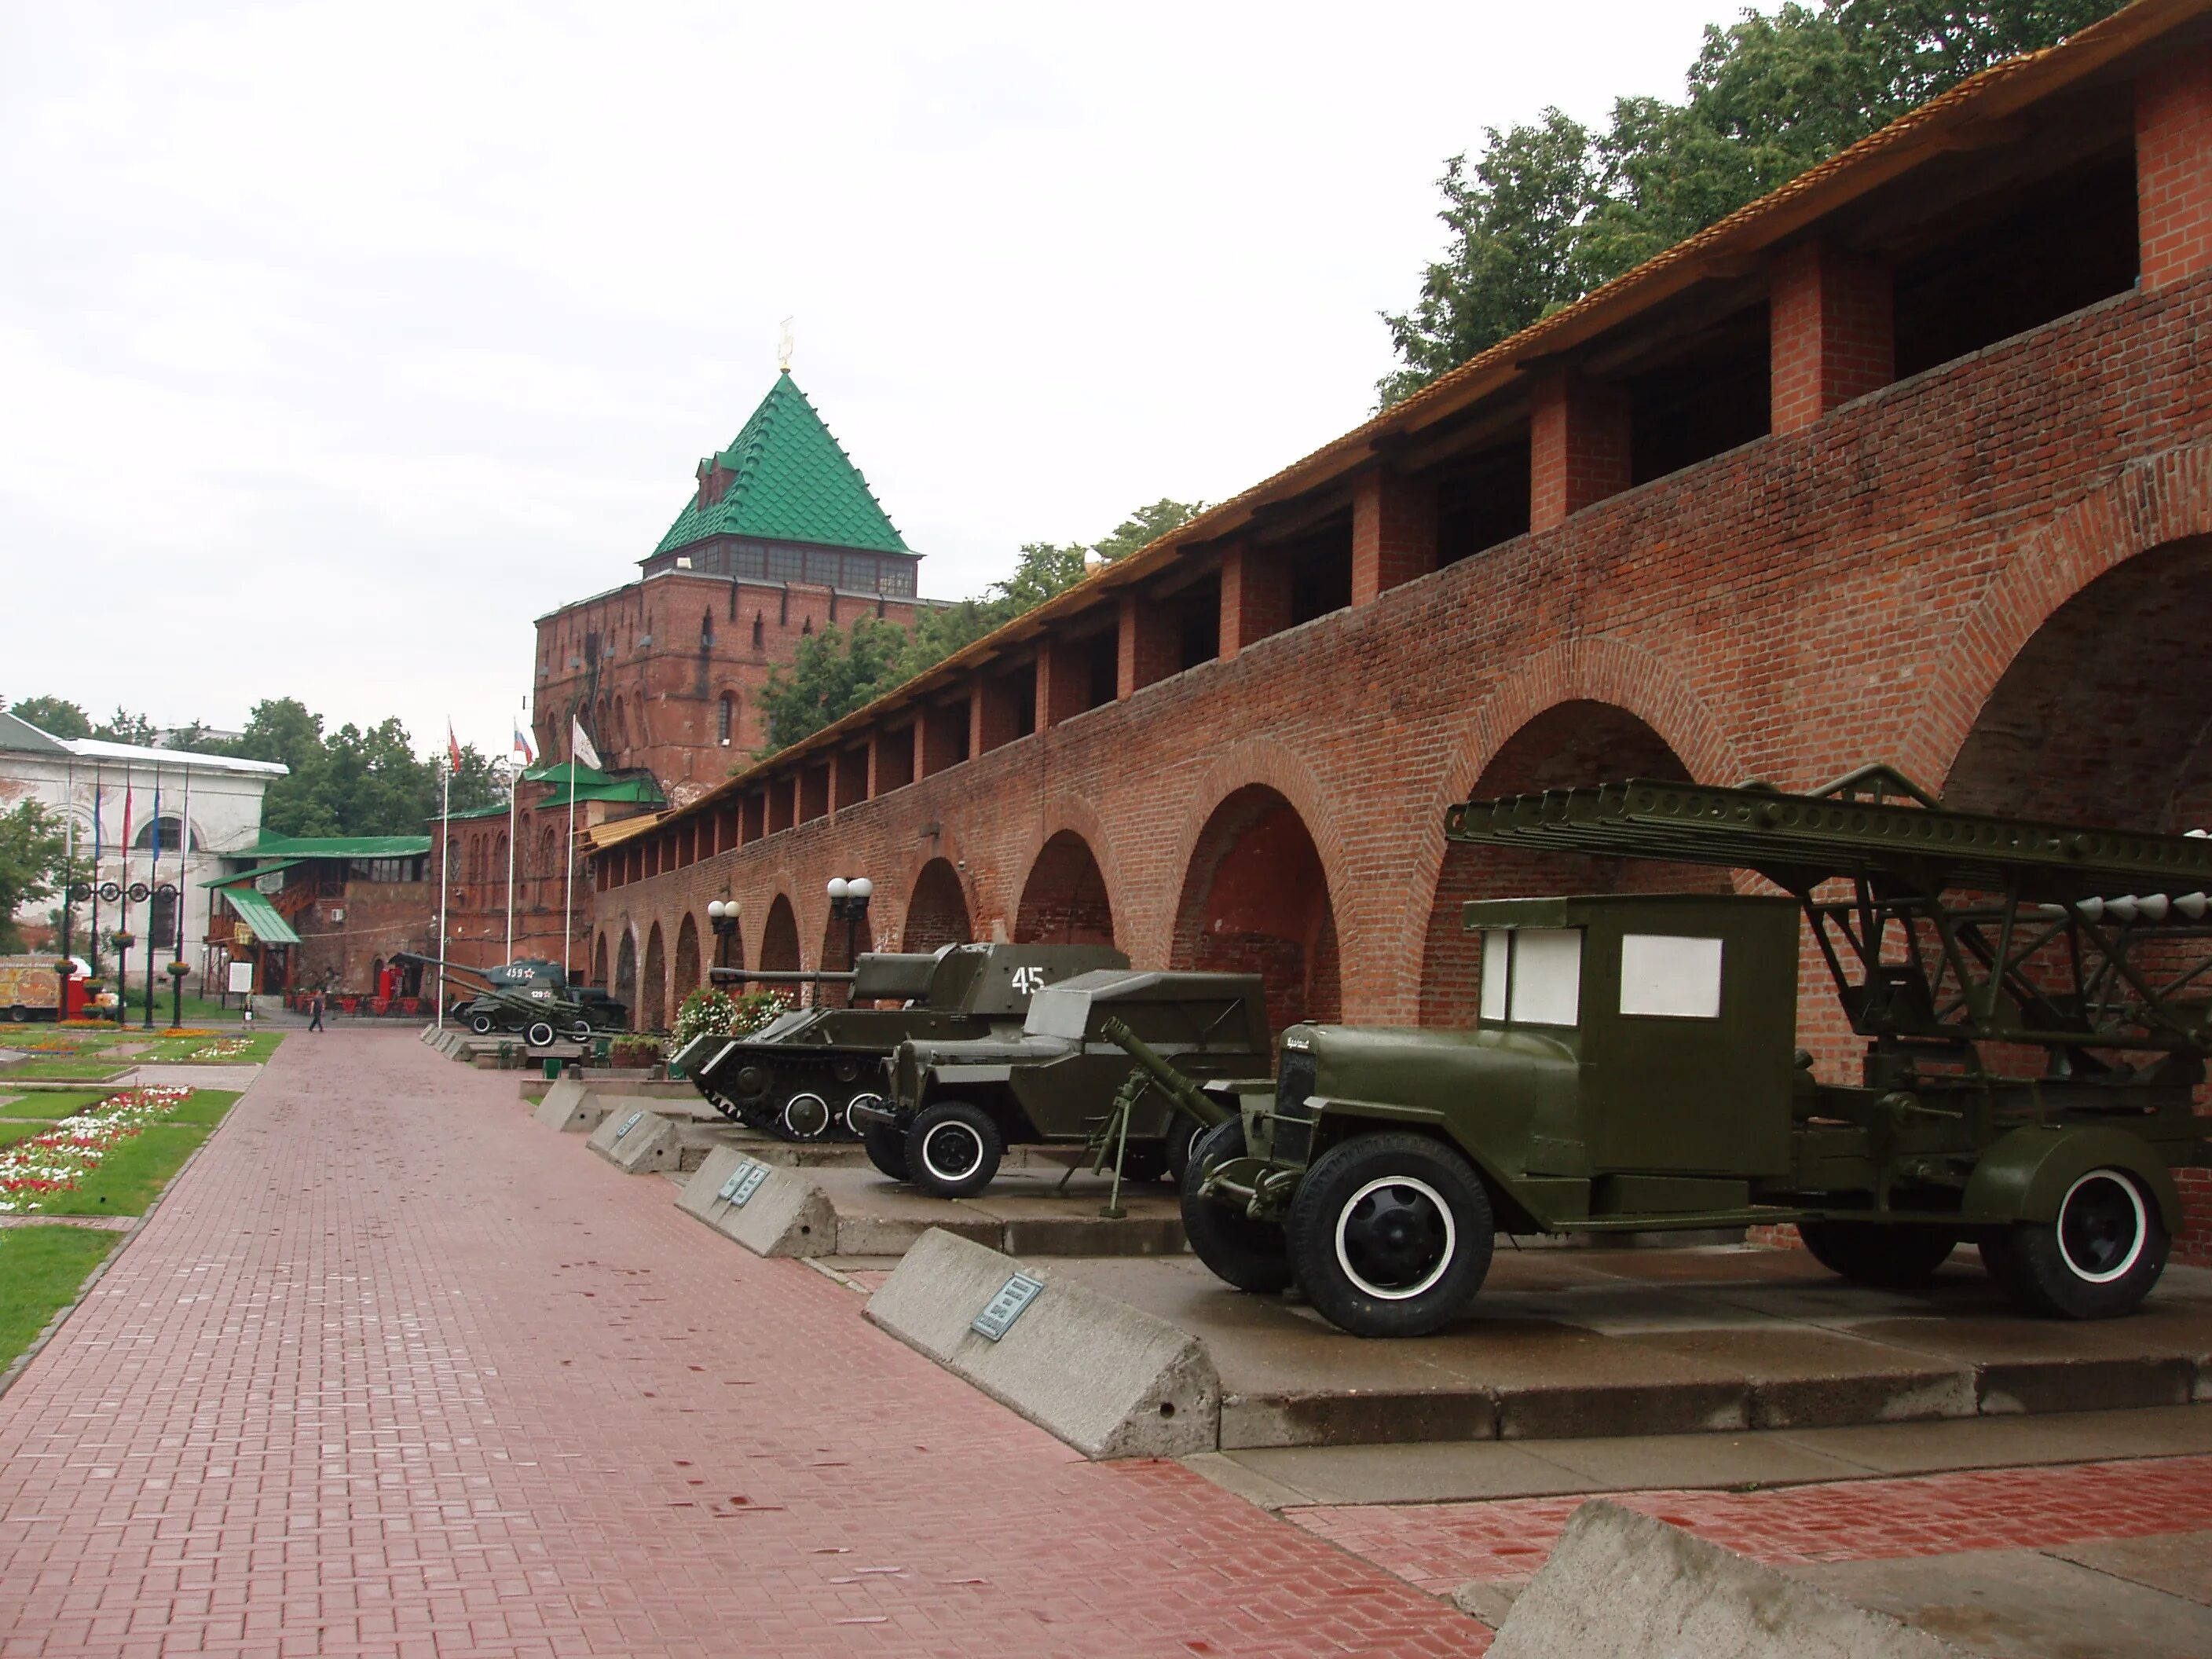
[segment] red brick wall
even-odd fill
[[[1427,948],[1458,896],[1447,876],[1440,819],[1528,726],[1551,735],[1528,775],[1578,783],[1652,763],[1644,732],[1695,779],[1813,787],[1870,758],[1887,759],[1930,786],[1944,782],[2005,673],[2056,612],[2109,572],[2212,532],[2212,386],[2201,345],[2212,330],[2212,273],[2115,298],[1863,398],[1802,430],[1774,435],[1586,507],[1560,522],[1155,684],[885,795],[702,862],[596,895],[594,917],[612,939],[731,894],[754,921],[785,894],[808,946],[823,938],[828,875],[868,873],[877,883],[874,937],[897,942],[922,866],[940,857],[958,884],[976,938],[1011,932],[1038,854],[1062,830],[1080,836],[1107,876],[1116,942],[1140,964],[1170,961],[1192,868],[1215,810],[1238,791],[1261,785],[1287,802],[1310,836],[1327,901],[1307,941],[1307,971],[1334,980],[1348,1020],[1402,1023],[1464,1006],[1471,971]],[[2211,680],[2195,659],[2142,665],[2147,696],[2196,700]],[[1804,986],[1806,1033],[1832,1066],[1843,1048],[1818,1039],[1834,1015],[1825,981]],[[2212,614],[2210,579],[2172,592],[2185,614]],[[2117,744],[2178,777],[2185,757]],[[2039,803],[2092,812],[2087,787]],[[2130,637],[2105,629],[2096,647],[2129,661]],[[1585,719],[1553,712],[1573,703],[1618,712]]]
[[[1892,282],[1888,272],[1868,261],[1851,258],[1824,242],[1813,241],[1789,250],[1777,259],[1771,282],[1771,388],[1769,415],[1773,430],[1787,434],[1808,427],[1844,403],[1883,387],[1894,378],[1894,340]]]
[[[2145,77],[2137,88],[2138,210],[2143,286],[2150,289],[2192,276],[2212,266],[2212,48],[2198,48]]]

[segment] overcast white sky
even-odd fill
[[[0,0],[0,697],[41,694],[234,726],[260,697],[295,694],[336,723],[399,714],[424,748],[446,723],[495,753],[528,685],[536,614],[627,580],[684,503],[696,458],[727,442],[773,380],[779,321],[796,316],[795,374],[917,551],[926,594],[964,595],[1003,573],[1024,540],[1095,540],[1142,501],[1231,495],[1365,417],[1390,355],[1377,310],[1404,306],[1442,236],[1433,184],[1443,157],[1550,103],[1594,118],[1620,93],[1679,94],[1702,24],[1736,15],[1730,0],[1572,0],[1307,5],[775,4],[149,3]]]

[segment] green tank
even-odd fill
[[[1275,1091],[1242,1095],[1239,1110],[1200,1140],[1182,1194],[1192,1248],[1227,1282],[1258,1292],[1297,1286],[1324,1316],[1358,1335],[1423,1334],[1462,1315],[1482,1285],[1496,1233],[1632,1232],[1795,1224],[1814,1257],[1848,1279],[1895,1289],[1923,1285],[1962,1243],[1974,1243],[2002,1291],[2035,1314],[2084,1319],[2126,1313],[2156,1284],[2182,1213],[2173,1170],[2212,1162],[2194,1106],[2212,1027],[2212,839],[2132,834],[1950,811],[1888,768],[1868,767],[1811,795],[1645,781],[1464,804],[1447,815],[1454,842],[1699,864],[1754,872],[1781,895],[1619,894],[1470,902],[1462,920],[1480,941],[1480,1018],[1466,1030],[1298,1024],[1283,1033]],[[1796,1043],[1798,962],[1806,939],[1826,964],[1862,1052],[1857,1084],[1820,1083]]]
[[[1261,981],[1256,975],[1131,969],[1125,966],[1077,975],[1036,995],[1023,1026],[972,1041],[917,1037],[900,1043],[890,1061],[888,1097],[854,1110],[871,1160],[881,1172],[943,1198],[969,1196],[988,1186],[1009,1144],[1085,1144],[1105,1122],[1132,1066],[1106,1028],[1115,1024],[1170,1060],[1183,1076],[1197,1079],[1265,1077],[1272,1048]],[[1152,1088],[1131,1104],[1121,1172],[1135,1181],[1181,1173],[1200,1121],[1182,1109],[1171,1091]]]
[[[684,1047],[673,1061],[720,1112],[745,1126],[797,1142],[850,1137],[860,1131],[853,1113],[882,1099],[884,1060],[902,1042],[911,1038],[975,1039],[1018,1032],[1036,993],[1049,986],[1099,968],[1126,966],[1127,957],[1105,946],[975,944],[945,946],[931,953],[862,953],[850,973],[796,974],[716,969],[714,977],[722,983],[836,983],[848,986],[851,1006],[793,1009],[745,1038],[703,1034]]]

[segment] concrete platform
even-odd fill
[[[1389,1343],[1348,1337],[1291,1298],[1249,1297],[1227,1289],[1191,1256],[1066,1260],[1056,1270],[1189,1333],[1203,1344],[1222,1380],[1221,1449],[1663,1436],[1741,1435],[1746,1431],[1837,1430],[1856,1425],[1990,1420],[2024,1414],[2183,1405],[2212,1399],[2212,1271],[2175,1267],[2141,1314],[2091,1324],[2032,1320],[2013,1314],[1968,1257],[1957,1257],[1925,1295],[1880,1293],[1843,1284],[1801,1252],[1725,1247],[1683,1250],[1544,1251],[1501,1256],[1473,1316],[1437,1337]],[[1643,1485],[1668,1484],[1679,1471],[1656,1472]]]
[[[987,1191],[972,1199],[948,1200],[929,1197],[908,1185],[891,1182],[865,1163],[811,1171],[837,1217],[835,1245],[819,1252],[824,1255],[896,1257],[903,1255],[933,1227],[1012,1255],[1125,1257],[1176,1253],[1186,1249],[1177,1204],[1164,1182],[1123,1189],[1124,1218],[1110,1220],[1099,1214],[1109,1195],[1108,1182],[1083,1172],[1071,1178],[1064,1193],[1057,1189],[1066,1164],[1039,1154],[1004,1170]]]

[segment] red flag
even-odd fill
[[[448,730],[449,754],[453,773],[456,777],[462,768],[462,758],[460,747],[449,719]]]

